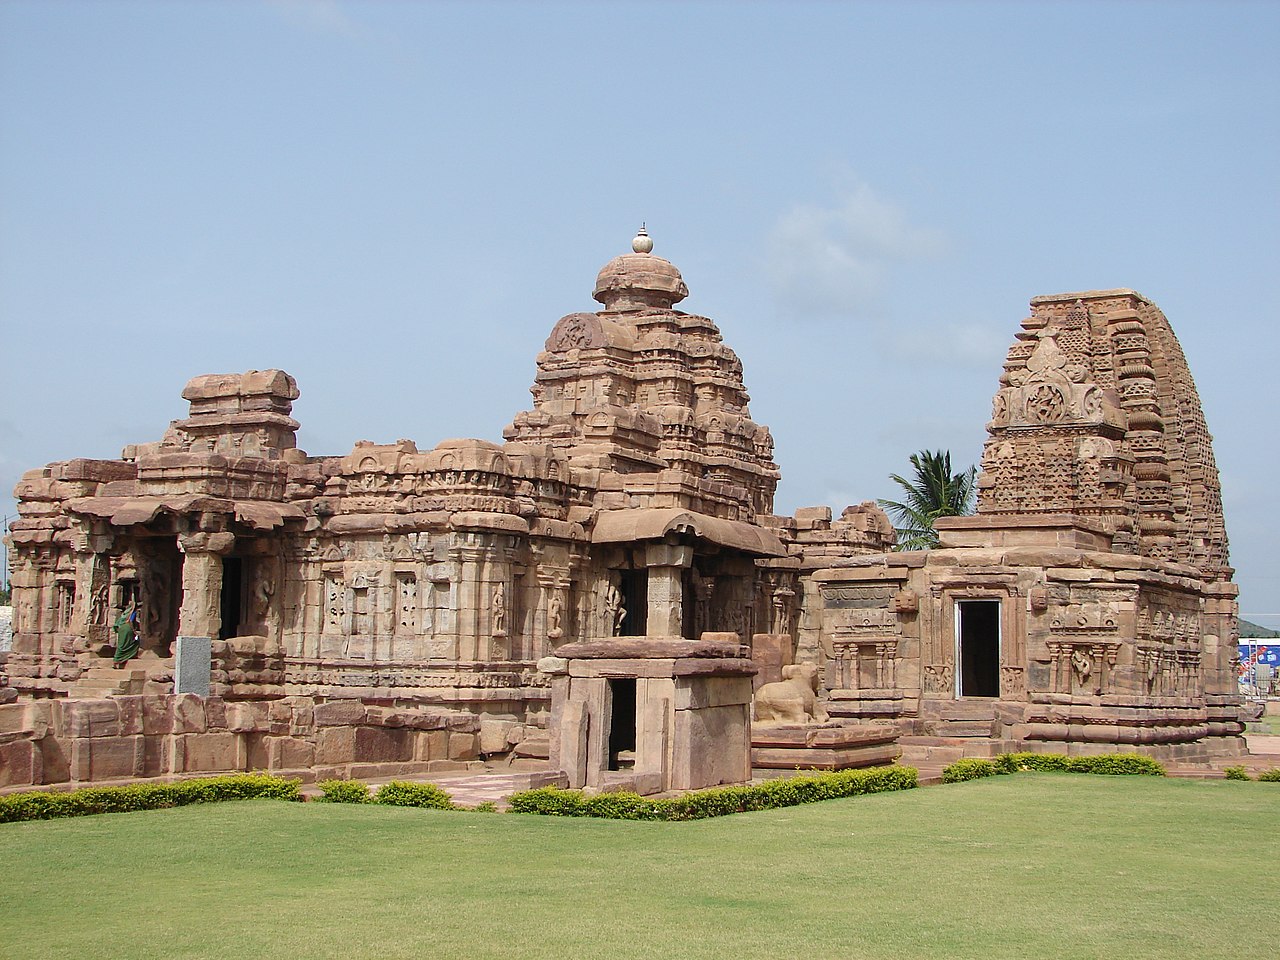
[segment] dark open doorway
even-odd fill
[[[625,614],[619,632],[620,636],[645,636],[647,626],[647,605],[648,569],[620,570],[620,588]]]
[[[693,640],[698,638],[696,618],[697,614],[697,596],[695,583],[694,572],[691,568],[686,568],[682,573],[682,610],[681,621],[682,637]]]
[[[962,697],[999,697],[1000,633],[1000,600],[967,600],[957,602],[959,681],[958,695]]]
[[[609,733],[609,770],[630,769],[634,764],[634,753],[636,746],[636,713],[637,681],[633,678],[609,679],[608,684],[611,706],[611,719]]]
[[[222,562],[222,582],[220,607],[221,617],[221,626],[219,638],[224,640],[238,635],[241,624],[243,605],[243,588],[244,570],[241,558],[234,556],[225,556]]]

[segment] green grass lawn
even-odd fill
[[[1259,732],[1265,735],[1276,736],[1280,736],[1280,715],[1268,715],[1261,718],[1259,722],[1261,726]]]
[[[1280,916],[1280,784],[1047,774],[1020,775],[687,823],[639,823],[260,801],[0,826],[0,845],[9,868],[0,903],[0,956],[19,958],[439,958],[895,958],[1254,957],[1273,953]]]

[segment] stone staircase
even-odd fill
[[[924,732],[931,736],[947,738],[989,738],[995,733],[997,703],[993,700],[937,701],[932,715],[924,718]]]
[[[903,750],[902,763],[913,765],[917,762],[939,762],[945,765],[962,758],[969,757],[991,758],[1006,753],[1015,752],[1020,748],[1016,742],[974,737],[904,736],[897,741]]]
[[[970,757],[988,758],[1018,750],[1019,744],[1014,741],[993,739],[998,729],[996,702],[991,700],[960,700],[937,702],[934,712],[922,723],[926,735],[903,736],[898,741],[903,750],[902,763],[925,769],[944,766],[960,759]]]
[[[117,670],[112,667],[111,661],[94,658],[100,661],[90,666],[69,688],[68,698],[99,699],[115,696],[138,695],[143,693],[148,671],[136,665],[138,661],[132,661],[125,668]]]

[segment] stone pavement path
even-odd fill
[[[510,796],[518,792],[558,783],[559,776],[545,772],[502,772],[490,770],[474,771],[371,779],[363,781],[374,791],[380,786],[393,780],[416,783],[431,783],[446,791],[457,805],[470,808],[491,801],[501,810],[505,810]],[[322,793],[316,784],[307,784],[301,790],[310,800],[319,797]]]

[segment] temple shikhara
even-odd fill
[[[295,446],[297,383],[283,370],[195,376],[181,394],[190,406],[159,440],[126,447],[119,460],[67,460],[25,473],[16,490],[20,515],[9,531],[14,611],[12,651],[0,655],[0,787],[263,769],[319,777],[402,776],[497,762],[569,785],[652,793],[745,781],[768,770],[869,765],[921,750],[976,756],[1017,749],[1076,753],[1138,750],[1187,763],[1243,753],[1241,702],[1236,690],[1237,614],[1216,466],[1195,385],[1167,319],[1149,299],[1127,289],[1034,298],[999,373],[974,516],[939,520],[940,547],[897,553],[892,525],[874,503],[773,513],[779,475],[769,429],[751,419],[741,363],[712,320],[676,310],[688,288],[643,232],[596,276],[597,312],[570,313],[554,324],[536,363],[531,404],[493,440],[448,440],[421,451],[413,441],[358,442],[345,455],[311,456]],[[136,610],[140,653],[116,669],[117,623]]]

